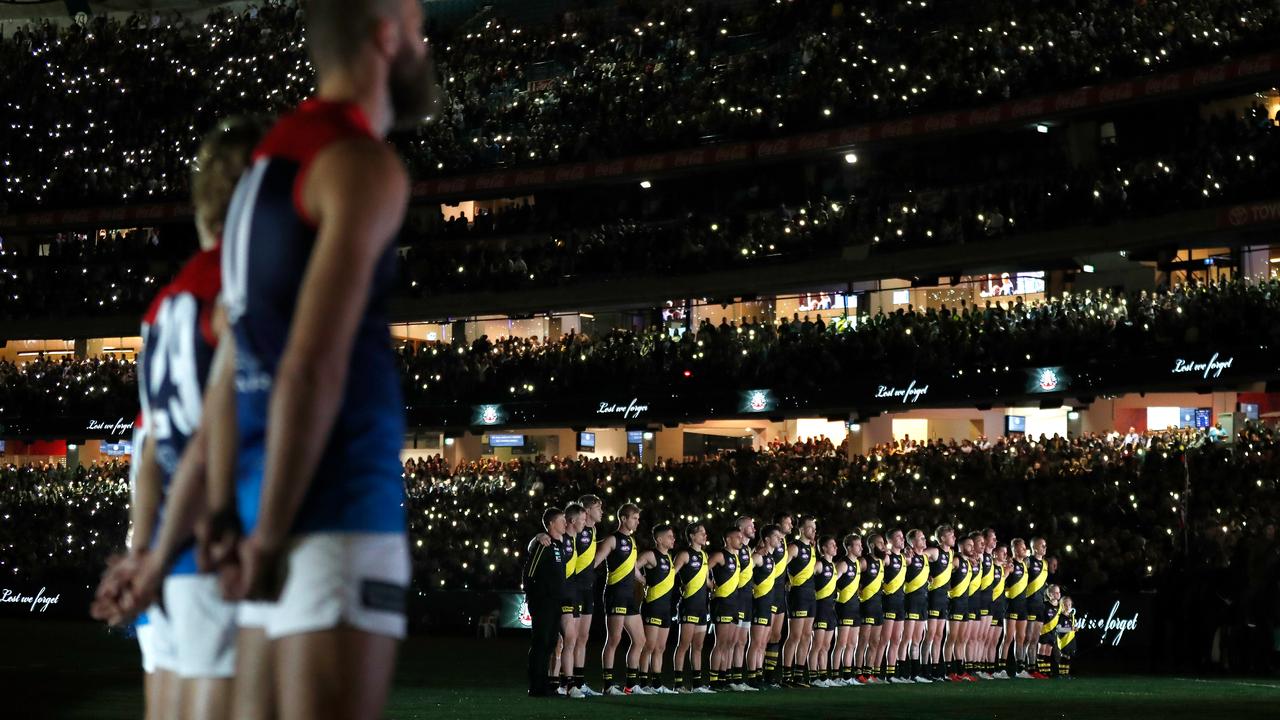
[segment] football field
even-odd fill
[[[578,718],[600,720],[695,718],[793,718],[800,720],[828,718],[943,719],[1006,718],[1013,720],[1075,719],[1154,720],[1276,717],[1280,710],[1280,681],[1241,678],[1089,677],[1087,662],[1072,668],[1085,675],[1066,681],[1015,681],[798,690],[694,696],[603,697],[578,700],[525,698],[523,685],[524,647],[518,639],[481,640],[414,638],[403,649],[398,676],[386,717],[409,719]],[[5,639],[0,665],[0,718],[141,718],[141,688],[135,643],[88,623],[16,622],[0,621],[0,636]]]

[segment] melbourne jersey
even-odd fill
[[[248,531],[256,525],[264,465],[270,396],[293,319],[300,289],[317,239],[317,227],[302,209],[301,195],[309,165],[318,154],[335,143],[372,136],[368,121],[356,105],[311,99],[277,123],[254,152],[254,163],[237,186],[229,211],[223,258],[224,297],[236,341],[236,387],[239,446],[237,469],[238,510]],[[342,393],[341,405],[292,531],[404,532],[402,471],[399,454],[405,432],[399,376],[387,324],[386,301],[394,279],[395,249],[389,245],[379,260],[368,297],[348,299],[364,308],[351,351],[345,387],[322,390]]]
[[[154,299],[142,322],[142,346],[138,367],[138,383],[143,418],[154,445],[154,455],[166,493],[184,451],[199,425],[204,391],[210,372],[217,341],[213,333],[211,319],[220,287],[219,250],[198,253]],[[172,573],[196,573],[193,545],[187,544],[175,559]]]

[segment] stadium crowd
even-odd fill
[[[575,12],[537,28],[515,27],[492,15],[435,35],[433,46],[448,96],[440,122],[398,139],[416,177],[484,168],[592,159],[727,140],[774,136],[944,108],[965,108],[1010,98],[1222,59],[1268,48],[1280,14],[1269,0],[1186,0],[1177,4],[1085,0],[1029,6],[1004,0],[971,3],[877,3],[861,8],[839,0],[816,2],[758,0],[726,6],[668,1],[625,5],[626,11]],[[47,22],[3,31],[0,60],[8,70],[0,83],[0,125],[8,130],[0,155],[4,176],[0,210],[184,197],[198,138],[222,116],[247,113],[274,114],[311,92],[313,73],[301,39],[304,11],[289,3],[270,3],[238,14],[215,9],[201,22],[175,15],[137,14],[122,22],[100,15],[63,29]],[[174,97],[202,98],[197,105],[171,103]]]
[[[971,441],[904,440],[849,457],[844,447],[825,440],[785,443],[702,458],[667,458],[645,466],[630,458],[541,458],[506,461],[488,459],[453,465],[438,456],[405,462],[405,480],[417,591],[506,590],[518,588],[524,543],[535,530],[543,509],[594,492],[610,507],[633,501],[641,507],[641,526],[702,522],[715,532],[743,513],[763,520],[781,511],[818,517],[820,533],[867,532],[951,523],[960,531],[992,526],[1005,537],[1020,533],[1044,534],[1056,563],[1051,580],[1078,593],[1159,589],[1162,603],[1195,619],[1188,631],[1211,625],[1194,650],[1207,659],[1214,623],[1274,627],[1279,617],[1280,548],[1275,535],[1275,518],[1280,511],[1280,435],[1270,426],[1252,423],[1228,443],[1193,430],[1044,438],[1012,437]],[[8,578],[92,582],[109,552],[121,547],[127,525],[127,466],[107,464],[70,471],[60,467],[5,467],[0,473],[0,574]]]
[[[836,388],[844,379],[873,377],[881,381],[948,376],[958,369],[1037,367],[1090,362],[1119,357],[1138,358],[1199,347],[1237,347],[1243,337],[1260,345],[1280,344],[1280,279],[1184,285],[1130,294],[1090,290],[1030,303],[1013,296],[1002,302],[921,308],[908,306],[889,312],[814,321],[799,314],[773,322],[754,318],[738,322],[703,323],[679,333],[662,323],[639,330],[614,329],[595,337],[573,331],[558,338],[519,337],[456,339],[451,343],[402,343],[400,354],[404,398],[414,421],[429,424],[443,406],[527,400],[556,400],[599,395],[601,388],[627,388],[639,392],[724,392],[765,386],[781,394],[808,394]],[[134,363],[119,358],[38,358],[26,363],[0,362],[0,418],[34,422],[104,413],[131,416],[137,397]]]

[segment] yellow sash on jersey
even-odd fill
[[[592,567],[595,556],[596,546],[596,531],[593,526],[590,530],[592,535],[592,539],[590,543],[581,553],[576,555],[576,566],[574,570],[574,574],[578,574]],[[576,550],[576,540],[575,542],[575,552]]]
[[[952,559],[949,555],[944,568],[939,574],[932,577],[929,583],[929,590],[935,590],[941,588],[945,588],[949,585],[952,573]]]
[[[746,589],[751,587],[752,583],[754,567],[750,560],[751,554],[747,555],[748,561],[743,563],[741,557],[738,558],[739,564],[739,570],[738,589]]]
[[[929,579],[929,566],[926,559],[917,575],[907,581],[904,588],[905,592],[909,594],[915,592],[925,586]]]
[[[802,585],[812,577],[816,563],[816,554],[811,552],[807,565],[798,572],[789,575],[789,583],[791,587],[797,587]]]
[[[906,570],[905,562],[901,560],[901,556],[898,556],[900,560],[898,571],[893,577],[887,579],[884,584],[883,591],[885,595],[892,595],[902,588],[905,580]],[[887,562],[882,566],[887,569],[889,565]]]
[[[976,594],[980,588],[981,578],[981,569],[979,564],[972,564],[970,570],[970,579],[968,591],[968,595],[972,596]]]
[[[1040,571],[1036,577],[1031,579],[1027,587],[1026,594],[1031,596],[1044,587],[1048,576],[1047,563],[1042,561]]]
[[[875,578],[861,588],[859,593],[859,597],[862,602],[867,602],[881,591],[883,580],[883,571],[876,573]]]
[[[645,601],[651,603],[664,597],[672,591],[675,581],[675,573],[673,568],[665,577],[656,584],[646,589]],[[668,567],[671,569],[672,565],[668,556],[663,555],[668,561]]]
[[[982,576],[981,589],[986,590],[991,587],[991,586],[994,581],[994,577],[995,567],[993,562],[991,566],[988,567],[986,571]]]
[[[1002,574],[999,582],[995,583],[992,588],[991,597],[993,601],[999,599],[1005,594],[1007,578]]]
[[[838,576],[833,572],[832,577],[822,586],[817,589],[814,597],[819,600],[830,597],[834,594],[838,580]]]
[[[565,564],[565,575],[566,579],[572,578],[575,574],[577,565],[576,539],[571,544],[574,548],[571,555],[567,560]]]
[[[1044,623],[1041,632],[1041,636],[1042,638],[1053,633],[1059,622],[1061,610],[1058,607],[1049,618]],[[1047,645],[1047,641],[1044,641]]]
[[[632,574],[635,566],[636,552],[635,542],[632,542],[630,552],[626,559],[616,568],[609,573],[607,580],[607,585],[614,585],[620,583]]]
[[[854,570],[853,580],[843,588],[840,589],[837,595],[837,602],[841,604],[845,604],[849,602],[858,594],[860,582],[860,568],[857,561],[853,561],[852,566]]]
[[[1006,597],[1011,600],[1019,598],[1023,596],[1026,590],[1028,581],[1026,574],[1025,563],[1019,560],[1016,564],[1023,568],[1023,574],[1016,580],[1014,584],[1007,586]]]
[[[737,590],[738,586],[739,574],[736,570],[728,577],[724,583],[717,585],[713,592],[713,597],[718,598],[726,598],[733,594]],[[726,557],[733,557],[731,556],[726,554]]]
[[[1060,635],[1057,640],[1057,645],[1060,650],[1064,649],[1074,640],[1076,633],[1075,629]]]
[[[761,582],[755,584],[753,591],[753,598],[760,598],[769,594],[773,589],[775,585],[776,569],[776,565],[770,570],[770,574],[764,578]],[[754,571],[754,566],[751,567]]]
[[[683,592],[683,597],[687,598],[693,596],[700,590],[705,588],[708,574],[708,559],[705,551],[698,551],[701,558],[701,565],[697,573],[684,585]]]
[[[776,584],[778,580],[782,578],[787,566],[787,554],[784,547],[779,556],[774,556],[774,565],[769,580],[770,584]]]
[[[950,598],[957,598],[966,596],[970,582],[971,576],[969,572],[963,572],[959,582],[948,590],[948,594]]]

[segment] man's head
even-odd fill
[[[742,532],[735,526],[728,529],[725,533],[724,538],[725,546],[727,549],[736,553],[742,546],[744,539]]]
[[[587,516],[586,526],[593,526],[601,521],[603,517],[603,504],[601,498],[595,495],[587,494],[579,498],[578,503],[585,508]]]
[[[565,532],[566,524],[564,511],[558,508],[551,507],[544,511],[543,520],[543,525],[547,532],[553,535],[557,536],[561,535]]]
[[[663,523],[655,526],[652,531],[653,538],[658,551],[662,553],[667,553],[675,546],[675,537],[673,529],[670,524]]]
[[[201,248],[206,250],[211,249],[218,243],[223,232],[227,212],[236,186],[245,169],[250,165],[252,153],[262,136],[263,127],[255,121],[245,118],[230,118],[221,122],[203,138],[192,172],[192,201],[194,206]]]
[[[844,544],[847,554],[852,558],[859,558],[862,554],[862,537],[854,532],[844,537]]]
[[[686,528],[685,532],[686,540],[692,545],[696,545],[700,547],[705,546],[707,539],[706,527],[701,523],[691,523]]]
[[[565,508],[565,512],[566,531],[570,533],[577,533],[583,526],[585,511],[581,504],[575,503],[571,503]]]
[[[761,532],[759,536],[759,547],[770,553],[774,551],[784,543],[784,536],[782,531],[777,525],[767,525]]]
[[[799,524],[799,536],[807,543],[812,544],[816,537],[816,519],[812,517],[804,517]]]
[[[640,519],[640,510],[637,505],[630,503],[626,503],[619,508],[617,515],[618,528],[621,531],[628,534],[635,532],[639,525]]]
[[[1025,558],[1027,549],[1025,541],[1021,538],[1014,538],[1011,542],[1011,548],[1014,560],[1019,561]]]
[[[735,522],[736,527],[743,533],[744,538],[744,542],[749,542],[755,538],[756,532],[756,526],[753,518],[749,516],[740,516]]]
[[[907,536],[908,546],[915,554],[923,554],[927,546],[927,539],[924,531],[917,529],[912,529]]]
[[[1034,537],[1031,542],[1031,550],[1036,557],[1043,558],[1047,550],[1047,541],[1042,537]]]
[[[422,34],[424,19],[421,3],[416,0],[310,0],[307,4],[307,40],[310,53],[322,86],[329,76],[347,74],[358,80],[368,80],[370,71],[385,78],[395,127],[410,127],[439,112],[440,94],[433,63]]]
[[[793,518],[790,513],[782,512],[775,515],[774,524],[778,526],[785,535],[790,535],[793,530]]]
[[[903,530],[894,528],[889,534],[889,544],[893,551],[900,553],[903,549],[905,545],[905,538]]]
[[[832,558],[837,554],[838,550],[837,542],[835,536],[823,536],[819,543],[819,548],[822,555],[828,558]]]
[[[939,525],[935,532],[935,537],[941,545],[947,548],[953,547],[955,543],[955,532],[953,527],[947,524]]]

